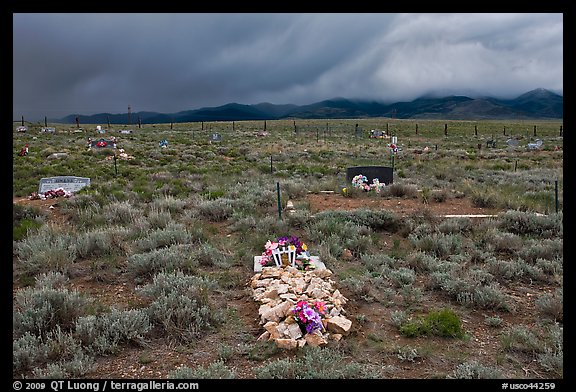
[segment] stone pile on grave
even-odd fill
[[[41,132],[46,133],[55,133],[56,131],[57,130],[53,127],[42,127],[41,130]]]
[[[311,346],[324,346],[331,340],[338,341],[351,332],[352,321],[347,318],[343,306],[347,303],[347,299],[335,286],[335,282],[331,279],[332,271],[326,268],[307,271],[302,271],[291,266],[284,267],[263,267],[262,271],[254,275],[248,283],[254,300],[260,303],[259,310],[260,325],[266,330],[258,337],[259,341],[273,341],[279,348],[288,349],[296,349],[307,344]]]
[[[29,127],[23,126],[18,126],[16,129],[17,132],[27,132],[28,128]]]

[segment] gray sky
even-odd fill
[[[62,117],[69,114],[125,113],[130,104],[133,112],[150,111],[169,113],[235,102],[243,104],[266,102],[277,104],[307,104],[335,97],[370,99],[385,102],[409,101],[426,94],[488,95],[510,99],[539,86],[563,94],[563,14],[511,13],[418,14],[294,13],[290,14],[238,13],[199,14],[139,13],[79,13],[14,13],[13,18],[13,118],[18,121],[22,116],[31,121]]]

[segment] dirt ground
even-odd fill
[[[517,362],[506,357],[498,337],[499,331],[485,324],[485,317],[497,315],[503,319],[503,326],[520,325],[533,325],[537,294],[554,289],[536,285],[506,287],[505,292],[513,298],[517,311],[508,313],[492,311],[458,310],[470,339],[447,339],[432,337],[410,339],[399,335],[398,328],[390,323],[391,313],[400,307],[352,298],[344,307],[353,323],[352,333],[344,338],[349,346],[355,348],[352,355],[355,361],[374,364],[382,368],[388,379],[419,379],[442,378],[453,371],[458,363],[474,358],[487,366],[496,366],[507,371],[507,376],[517,378],[554,378],[542,372],[536,361]],[[159,333],[153,333],[137,346],[124,347],[117,355],[97,358],[95,371],[87,375],[86,379],[164,379],[179,366],[206,366],[219,358],[218,347],[225,345],[234,350],[241,350],[242,341],[224,328],[216,332],[208,334],[193,345],[182,346],[168,340]],[[305,200],[313,213],[329,209],[351,210],[362,207],[385,209],[405,215],[428,210],[435,215],[458,214],[497,214],[496,210],[473,207],[468,198],[451,198],[441,203],[434,202],[424,205],[420,199],[376,198],[345,198],[340,194],[308,194]],[[136,294],[136,286],[122,270],[102,275],[96,280],[91,271],[89,259],[77,262],[69,283],[71,288],[76,289],[108,305],[115,305],[121,308],[133,308],[145,305],[145,301]],[[247,287],[216,293],[212,299],[216,306],[233,310],[244,333],[252,336],[254,342],[264,330],[258,322],[258,305],[252,300]],[[239,379],[255,379],[254,368],[267,363],[250,359],[246,354],[232,356],[226,363]],[[58,209],[58,199],[46,200],[29,200],[25,198],[15,198],[14,203],[40,207],[55,223],[66,224],[67,218]],[[419,305],[421,313],[451,302],[440,293],[426,293]],[[401,360],[397,354],[400,347],[419,347],[420,356],[412,361]],[[247,266],[236,266],[231,269],[248,282],[254,272]],[[279,352],[269,360],[294,356],[289,352]],[[414,286],[424,287],[423,277],[419,277]],[[342,287],[341,292],[349,298],[354,297]],[[389,241],[390,247],[393,239],[391,235]]]

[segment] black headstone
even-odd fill
[[[347,168],[346,177],[347,183],[351,183],[353,178],[357,175],[361,174],[367,177],[369,183],[373,183],[372,182],[374,178],[378,178],[379,182],[388,185],[393,183],[393,168],[384,166],[358,166]]]

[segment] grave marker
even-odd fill
[[[20,125],[22,126],[19,126],[16,128],[17,132],[27,132],[28,128],[26,126]]]
[[[43,127],[42,129],[41,127],[41,132],[55,133],[55,131],[56,131],[54,127]]]
[[[352,179],[356,176],[360,174],[366,176],[369,183],[372,183],[373,179],[378,178],[379,182],[388,185],[393,183],[393,173],[394,171],[392,167],[380,166],[357,166],[355,167],[348,167],[346,173],[346,180],[349,185],[352,181]]]
[[[41,178],[39,185],[39,193],[44,193],[50,190],[54,190],[60,188],[70,192],[74,193],[85,187],[90,185],[90,178],[79,177],[73,176],[58,176],[56,177]]]
[[[222,138],[221,134],[217,133],[213,133],[210,138],[210,142],[221,142]]]
[[[89,148],[116,148],[116,142],[115,138],[113,138],[109,140],[101,138],[102,139],[96,140],[89,139],[88,144],[89,142]]]

